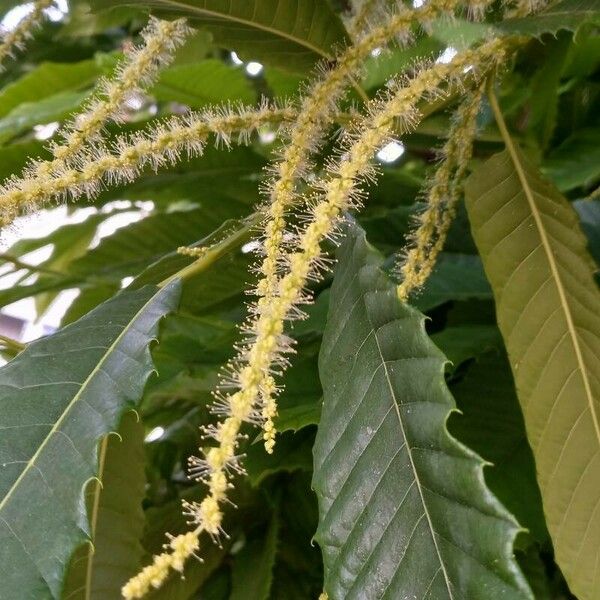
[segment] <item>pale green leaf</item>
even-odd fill
[[[151,286],[132,292],[124,292],[75,323],[50,336],[36,341],[0,370],[0,412],[3,431],[0,441],[0,575],[3,593],[8,598],[56,599],[60,597],[65,571],[72,553],[91,533],[84,501],[84,485],[98,473],[98,442],[109,433],[117,429],[123,413],[139,402],[146,380],[153,368],[148,345],[156,337],[159,319],[175,307],[179,293],[179,283],[175,281],[162,289]]]
[[[29,102],[21,104],[14,109],[0,120],[0,142],[4,142],[18,135],[31,129],[36,125],[63,120],[73,114],[82,104],[87,96],[87,92],[65,91],[48,97],[36,102]]]
[[[188,245],[217,229],[222,222],[231,217],[242,216],[248,209],[244,204],[231,200],[227,203],[208,201],[206,207],[185,211],[178,211],[169,213],[157,212],[118,230],[110,236],[103,238],[98,245],[70,264],[72,274],[105,276],[113,279],[135,274],[168,252],[176,251],[178,247]]]
[[[119,597],[121,587],[139,570],[143,551],[140,541],[144,527],[144,517],[142,505],[145,489],[144,462],[144,428],[134,412],[124,415],[117,435],[110,435],[101,442],[99,462],[98,480],[93,480],[88,486],[86,502],[90,520],[91,542],[79,549],[73,557],[62,596],[62,600],[102,600]]]
[[[425,335],[423,314],[397,300],[396,287],[380,269],[381,261],[357,228],[351,227],[340,250],[319,364],[324,393],[324,405],[314,450],[314,486],[319,501],[320,523],[315,537],[322,549],[325,568],[325,590],[332,600],[355,598],[423,598],[429,600],[456,599],[483,600],[533,598],[512,556],[512,543],[519,527],[484,485],[482,460],[447,433],[446,421],[455,404],[444,382],[445,357]]]
[[[0,92],[0,117],[4,117],[19,105],[30,102],[36,103],[45,98],[63,92],[80,90],[95,83],[97,78],[102,72],[95,60],[86,60],[75,63],[56,63],[46,62],[42,63],[16,81],[5,86]]]
[[[599,399],[600,395],[600,294],[593,278],[594,264],[586,249],[586,240],[579,227],[577,215],[571,206],[549,182],[543,179],[512,141],[506,150],[493,156],[472,175],[466,186],[467,206],[474,236],[496,299],[498,323],[506,344],[526,425],[529,442],[533,450],[548,528],[551,534],[558,563],[574,593],[582,600],[595,600],[600,593],[600,572],[596,567],[600,558],[600,445]]]

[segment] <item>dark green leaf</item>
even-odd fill
[[[295,0],[236,0],[226,3],[219,0],[128,0],[125,4],[136,6],[151,6],[154,13],[189,18],[191,23],[197,27],[207,29],[212,33],[215,43],[238,52],[243,59],[258,60],[290,70],[303,72],[310,69],[321,57],[330,57],[333,45],[346,41],[345,30],[326,2],[315,0],[304,0],[300,3]],[[99,8],[105,8],[107,3],[94,0]],[[116,4],[115,0],[110,0],[112,4]]]
[[[600,201],[581,200],[573,202],[573,205],[579,215],[581,226],[588,239],[588,249],[590,253],[596,261],[597,265],[600,265]]]
[[[411,302],[422,311],[427,311],[450,300],[465,300],[471,298],[485,299],[492,297],[492,292],[484,272],[481,261],[478,256],[445,253],[441,253],[439,257],[435,268],[421,293]]]
[[[151,286],[133,292],[124,292],[80,320],[55,334],[32,343],[12,361],[0,370],[0,399],[3,433],[0,439],[0,541],[0,572],[6,597],[30,597],[41,600],[59,597],[66,568],[71,554],[90,534],[84,499],[84,484],[98,472],[98,441],[117,428],[122,414],[138,402],[146,380],[153,368],[148,346],[157,333],[158,320],[175,307],[179,293],[179,284],[175,282],[161,290]]]
[[[232,570],[232,588],[229,600],[247,600],[251,598],[255,600],[268,600],[273,578],[273,569],[277,547],[280,518],[276,509],[264,537],[250,540],[234,558]]]
[[[319,500],[320,524],[315,537],[323,551],[325,570],[325,590],[332,600],[353,597],[413,597],[440,600],[460,597],[475,599],[533,598],[512,556],[511,546],[519,526],[484,486],[482,460],[449,435],[445,424],[454,402],[444,383],[444,357],[424,332],[424,315],[397,300],[395,285],[380,270],[381,261],[357,228],[351,226],[339,254],[319,364],[324,393],[324,406],[314,451],[314,486]]]
[[[519,520],[520,524],[529,529],[538,541],[545,542],[548,534],[545,525],[539,489],[537,484],[533,456],[527,440],[523,419],[515,391],[509,363],[503,351],[487,352],[482,351],[461,380],[452,385],[451,389],[462,414],[453,416],[450,423],[450,430],[459,439],[482,456],[491,465],[485,469],[486,482],[492,491]]]
[[[553,151],[549,155],[543,164],[543,170],[546,175],[551,178],[561,191],[568,191],[581,186],[589,187],[600,180],[600,146],[597,141],[600,134],[600,127],[578,130]]]
[[[278,436],[276,442],[276,448],[273,454],[267,454],[260,438],[247,448],[244,466],[247,470],[249,480],[253,486],[257,486],[270,475],[283,472],[291,473],[300,470],[310,472],[312,467],[311,451],[315,434],[314,427],[306,427],[296,433],[287,432]]]
[[[471,358],[476,357],[492,349],[502,347],[502,342],[500,334],[496,326],[492,325],[463,325],[461,326],[447,326],[440,332],[433,334],[431,338],[453,364],[455,368]]]

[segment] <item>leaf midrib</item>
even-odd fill
[[[551,273],[555,283],[567,325],[568,332],[571,339],[589,407],[592,418],[597,440],[600,445],[600,426],[599,419],[593,399],[591,387],[587,373],[587,369],[579,342],[577,332],[560,273],[544,225],[540,212],[535,201],[534,192],[530,187],[525,173],[522,166],[515,146],[504,123],[498,123],[523,191],[529,205],[545,253],[549,264]],[[490,96],[492,106],[496,103],[495,96]]]
[[[100,502],[100,498],[103,486],[102,478],[104,473],[105,461],[109,435],[105,435],[101,443],[99,461],[98,473],[94,495],[92,509],[92,513],[90,518],[91,542],[88,546],[85,585],[84,591],[85,595],[85,600],[91,600],[91,587],[93,572],[93,558],[95,551],[95,539]]]
[[[38,448],[14,483],[0,502],[0,513],[11,496],[18,487],[21,481],[33,466],[48,442],[57,431],[71,409],[76,404],[87,387],[99,371],[104,363],[121,341],[124,336],[128,333],[132,325],[138,318],[146,308],[156,297],[163,290],[159,287],[157,290],[139,310],[135,314],[114,341],[107,349],[100,360],[85,380],[76,394],[66,407]]]
[[[435,532],[431,518],[425,501],[421,482],[414,463],[410,446],[399,409],[399,403],[394,391],[389,374],[386,360],[383,355],[375,327],[371,319],[369,311],[367,306],[365,306],[370,325],[373,330],[379,356],[383,366],[386,380],[397,416],[399,424],[404,440],[411,468],[417,487],[432,539],[444,578],[446,588],[448,592],[450,600],[454,599],[448,574],[437,541]]]
[[[174,0],[157,0],[159,3],[169,5],[212,17],[219,20],[228,20],[270,33],[276,37],[281,37],[289,40],[312,51],[331,61],[331,55],[327,53],[322,49],[308,42],[308,40],[298,38],[281,30],[278,30],[263,24],[233,16],[229,14],[219,13],[209,9],[197,7],[181,2]]]

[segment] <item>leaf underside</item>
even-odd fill
[[[233,48],[244,58],[249,60],[256,59],[293,71],[304,72],[312,68],[316,61],[331,56],[332,48],[337,44],[342,44],[346,39],[345,31],[340,21],[326,2],[314,0],[234,0],[227,2],[220,0],[153,0],[149,1],[129,0],[125,3],[112,0],[107,4],[152,6],[154,14],[188,18],[193,26],[209,29],[216,43],[228,48]],[[106,8],[106,0],[92,0],[97,8]]]
[[[117,429],[123,413],[137,404],[153,366],[149,349],[150,342],[157,336],[159,319],[175,308],[179,295],[179,283],[175,282],[161,289],[150,286],[131,292],[123,292],[78,321],[55,334],[32,343],[22,353],[0,370],[0,403],[3,407],[0,440],[0,576],[3,598],[32,598],[42,600],[60,597],[63,579],[71,554],[91,535],[85,501],[85,486],[98,471],[98,442],[108,433]]]
[[[111,435],[101,443],[100,469],[97,480],[90,482],[86,496],[92,540],[79,548],[72,559],[61,600],[104,600],[108,598],[119,598],[121,587],[140,569],[143,550],[140,541],[143,534],[145,521],[142,506],[146,482],[144,470],[144,427],[134,412],[128,412],[123,418],[117,435]]]
[[[533,598],[512,556],[512,544],[519,527],[485,486],[481,459],[449,435],[445,421],[455,405],[443,379],[446,359],[425,334],[423,314],[398,301],[394,284],[379,270],[380,259],[366,243],[363,232],[352,226],[339,254],[319,364],[324,393],[324,406],[314,451],[314,486],[319,502],[320,523],[315,537],[324,552],[325,589],[331,599],[399,598],[493,600],[503,598]]]
[[[586,241],[579,227],[577,215],[571,206],[552,185],[543,179],[515,145],[494,156],[472,175],[466,186],[467,206],[474,236],[496,299],[497,320],[506,344],[530,443],[532,447],[547,521],[558,562],[572,590],[580,600],[596,600],[600,593],[600,384],[600,295],[593,279],[594,264],[586,249]]]

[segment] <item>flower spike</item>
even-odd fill
[[[417,228],[412,235],[412,245],[407,252],[400,270],[402,281],[398,287],[398,296],[402,301],[406,301],[410,293],[422,287],[434,268],[436,259],[443,246],[461,195],[461,186],[472,152],[473,141],[476,131],[476,119],[484,90],[482,82],[475,90],[469,93],[458,109],[446,143],[441,152],[442,160],[427,191],[427,207],[418,217]]]
[[[25,43],[28,38],[32,37],[32,32],[40,23],[43,17],[43,11],[52,5],[53,0],[37,0],[28,15],[23,18],[16,26],[13,30],[9,31],[4,35],[0,44],[0,70],[2,70],[2,64],[7,56],[14,56],[15,51],[23,49]]]

